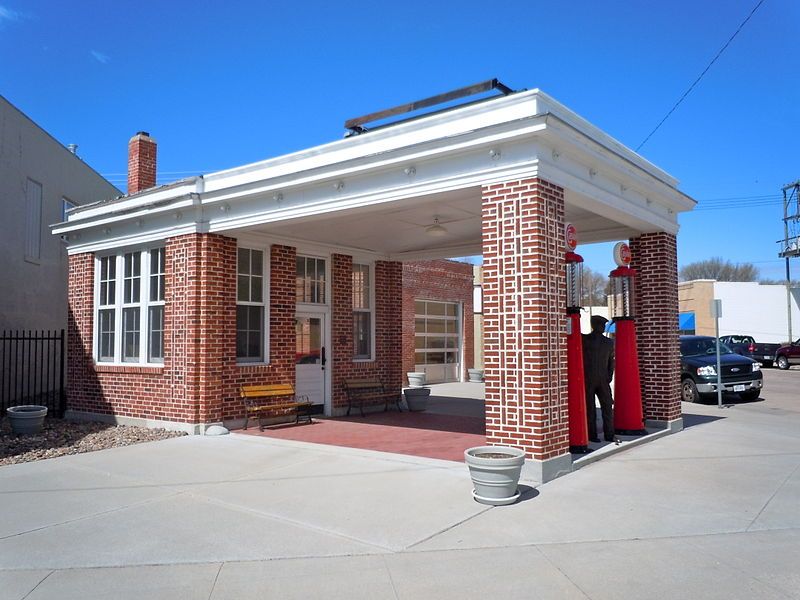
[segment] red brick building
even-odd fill
[[[409,365],[404,339],[403,263],[460,256],[483,255],[483,302],[487,442],[525,448],[527,476],[544,481],[570,470],[566,392],[564,222],[574,223],[583,243],[628,239],[640,277],[635,300],[645,418],[672,431],[681,428],[679,386],[677,364],[677,214],[692,209],[695,202],[677,189],[676,180],[539,90],[509,94],[372,130],[354,129],[349,137],[302,152],[155,187],[155,142],[144,132],[131,139],[129,196],[78,208],[53,230],[67,240],[69,255],[69,414],[75,418],[99,418],[183,428],[201,434],[209,424],[240,425],[245,411],[236,391],[242,383],[293,383],[328,415],[339,415],[344,408],[343,379],[352,375],[380,377],[389,388],[399,389]],[[469,292],[455,311],[449,304],[451,285],[442,274],[436,286],[417,277],[421,313],[438,327],[424,348],[426,364],[459,364],[459,376],[469,364],[468,337],[452,343],[448,322],[470,332]],[[662,359],[658,366],[648,359],[656,346]]]

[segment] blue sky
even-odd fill
[[[630,147],[638,146],[751,11],[758,0],[643,2],[597,1],[549,2],[292,2],[168,2],[0,0],[0,92],[63,143],[78,143],[81,157],[124,189],[127,139],[138,130],[148,130],[159,142],[159,182],[254,161],[340,138],[345,119],[494,77],[514,88],[541,88]],[[782,234],[780,187],[800,177],[800,87],[798,83],[800,3],[790,0],[767,0],[685,101],[641,150],[642,155],[681,180],[681,189],[701,202],[698,211],[681,217],[679,264],[719,255],[736,262],[753,261],[766,277],[781,278],[783,270],[775,242]],[[612,268],[609,246],[579,246],[589,266],[603,272]]]

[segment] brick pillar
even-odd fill
[[[332,254],[331,259],[331,287],[332,291],[331,302],[331,334],[332,358],[331,362],[332,374],[332,408],[335,414],[348,404],[343,387],[344,379],[353,376],[353,312],[352,257],[348,255]]]
[[[564,248],[564,192],[561,188],[539,178],[485,186],[482,191],[484,354],[486,389],[486,421],[487,443],[494,445],[511,445],[525,449],[529,458],[534,459],[529,475],[544,482],[570,470],[567,404]]]
[[[97,405],[98,398],[90,398],[89,387],[90,374],[93,363],[92,353],[94,309],[94,255],[90,253],[68,255],[68,306],[66,392],[68,409],[84,411],[100,409]]]
[[[664,232],[643,234],[630,240],[632,255],[632,266],[637,272],[634,303],[642,394],[645,419],[663,422],[678,422],[681,416],[679,335],[678,324],[677,257],[675,236]]]
[[[402,348],[402,263],[393,261],[377,261],[375,265],[375,317],[376,323],[375,334],[376,360],[378,364],[379,374],[388,391],[399,391],[403,383]]]

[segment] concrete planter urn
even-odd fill
[[[413,388],[419,387],[423,387],[426,383],[426,372],[408,372],[407,375],[409,386]]]
[[[469,382],[480,383],[484,382],[484,374],[483,370],[479,369],[468,369],[468,374]]]
[[[427,409],[429,397],[431,392],[430,388],[422,387],[413,387],[411,388],[406,388],[403,392],[409,411],[416,412],[423,411]]]
[[[473,484],[473,498],[480,503],[490,505],[504,505],[513,504],[520,496],[518,484],[525,458],[525,452],[517,448],[505,446],[483,446],[470,448],[465,451],[465,461],[469,469]]]
[[[7,413],[10,423],[12,431],[17,434],[32,434],[39,433],[43,427],[44,419],[48,411],[47,407],[38,405],[21,405],[7,408]]]

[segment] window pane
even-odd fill
[[[371,358],[371,313],[367,312],[354,312],[354,358]]]
[[[263,278],[259,276],[252,276],[250,284],[251,284],[251,295],[250,300],[253,302],[263,302]]]
[[[446,362],[449,364],[457,363],[457,353],[452,352],[448,352],[447,354],[446,352]]]
[[[428,364],[444,364],[445,360],[445,352],[427,352],[427,358]]]
[[[245,360],[256,361],[262,360],[263,337],[263,308],[258,306],[237,306],[237,358]]]
[[[123,311],[123,361],[134,362],[139,361],[140,320],[140,308],[125,308]]]
[[[237,279],[237,301],[242,301],[246,302],[250,300],[250,278],[245,275],[239,275]]]
[[[164,295],[165,267],[165,248],[158,248],[150,251],[150,301],[163,301],[165,297]]]
[[[164,306],[154,306],[149,308],[149,339],[148,360],[152,362],[163,362],[163,333],[164,327],[163,323],[164,315]]]
[[[254,275],[263,275],[263,252],[259,250],[251,250],[251,266],[250,273]]]
[[[99,361],[113,361],[114,357],[114,333],[115,309],[104,309],[99,312],[99,318],[98,341],[99,343],[98,356]]]
[[[353,265],[353,307],[357,309],[368,309],[370,305],[369,265]]]
[[[416,336],[415,339],[415,348],[418,349],[422,349],[426,348],[426,338],[423,336]]]
[[[237,258],[237,270],[239,274],[250,274],[250,253],[249,249],[239,248]]]
[[[446,326],[444,321],[436,319],[429,319],[427,322],[427,333],[446,333]]]
[[[444,337],[434,336],[427,336],[427,348],[445,348],[446,342]]]
[[[446,309],[446,315],[454,317],[457,316],[457,305],[453,303],[450,303],[445,305]]]
[[[427,304],[423,301],[417,300],[415,302],[415,314],[419,315],[423,315],[426,314],[426,308],[425,304]]]
[[[427,314],[432,315],[438,315],[445,316],[445,304],[438,302],[427,302]]]
[[[426,364],[426,353],[424,352],[419,352],[415,353],[415,364]]]
[[[123,302],[128,303],[135,303],[140,301],[140,285],[141,263],[141,252],[135,252],[124,254],[124,285]]]
[[[415,319],[415,332],[418,333],[425,333],[426,331],[425,320],[424,318],[417,318],[419,319]]]

